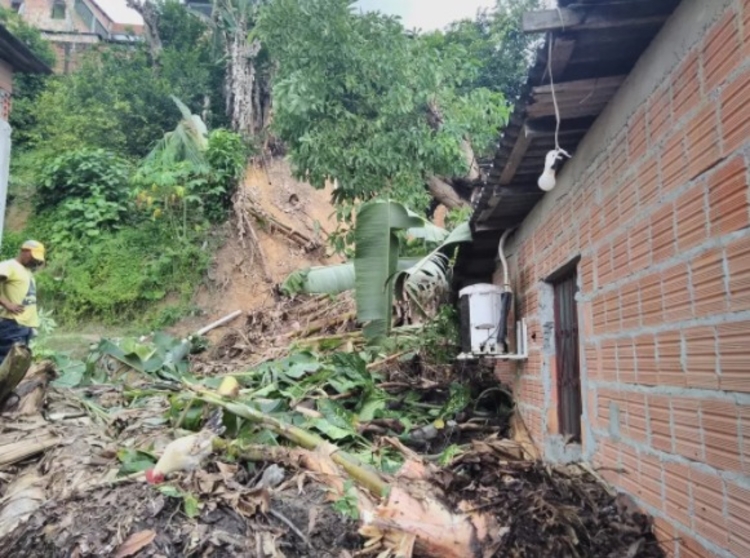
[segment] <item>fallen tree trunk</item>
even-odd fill
[[[30,368],[15,390],[16,397],[10,399],[2,410],[5,412],[15,413],[19,415],[34,415],[40,413],[44,402],[46,391],[50,381],[54,380],[57,376],[54,363],[50,361],[44,361]]]
[[[461,198],[454,188],[444,180],[434,175],[428,178],[428,188],[430,192],[436,199],[450,210],[471,206],[468,202]]]
[[[30,350],[22,345],[16,344],[11,347],[7,356],[0,366],[0,410],[4,409],[4,404],[24,377],[29,369],[32,359]]]

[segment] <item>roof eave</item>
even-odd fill
[[[52,74],[52,69],[40,59],[24,44],[4,26],[0,24],[0,57],[16,71],[24,73],[43,74]]]

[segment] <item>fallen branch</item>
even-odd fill
[[[295,244],[308,252],[321,248],[321,244],[300,232],[286,225],[270,214],[257,207],[255,204],[250,203],[246,205],[246,210],[257,219],[270,225],[270,228],[280,232]]]
[[[261,245],[252,222],[248,218],[247,213],[244,208],[251,203],[250,202],[246,189],[240,186],[237,191],[233,200],[233,207],[236,218],[236,226],[240,243],[243,248],[247,247],[244,237],[249,237],[251,241],[251,248],[259,257],[260,268],[264,279],[267,283],[271,283],[273,279],[268,270],[265,256]],[[251,251],[251,256],[250,267],[252,267],[254,253]]]
[[[286,525],[293,532],[310,548],[313,548],[310,542],[294,523],[280,512],[272,508],[268,510],[269,514],[276,518]]]
[[[295,343],[304,345],[313,344],[324,342],[358,340],[364,341],[363,332],[360,330],[339,334],[334,334],[325,336],[312,337],[296,339]]]
[[[238,310],[202,328],[195,333],[196,336],[202,336],[211,331],[233,320],[242,314],[242,310]]]
[[[219,406],[238,416],[257,423],[286,438],[303,448],[313,451],[325,450],[330,452],[331,459],[342,468],[355,480],[374,494],[381,497],[386,493],[387,485],[377,472],[373,469],[360,463],[353,457],[319,437],[298,427],[286,424],[275,418],[264,414],[247,406],[226,401],[212,393],[198,386],[188,384],[188,387],[199,395],[200,399],[207,403]]]
[[[293,331],[286,334],[282,337],[289,339],[300,337],[306,337],[327,329],[344,324],[357,317],[355,312],[350,312],[348,313],[330,318],[323,319],[311,322],[307,327],[297,331]]]
[[[369,370],[377,369],[381,366],[385,365],[397,360],[414,351],[403,351],[398,353],[391,355],[383,359],[376,361],[372,363],[368,364],[366,368]]]

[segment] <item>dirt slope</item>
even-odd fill
[[[273,288],[295,270],[311,266],[338,263],[341,259],[325,254],[324,249],[309,253],[280,233],[266,230],[258,223],[256,228],[271,282],[265,281],[258,259],[246,248],[242,248],[233,224],[227,226],[225,243],[217,252],[206,281],[197,290],[194,303],[205,312],[204,316],[183,321],[174,328],[174,333],[185,334],[236,310],[248,312],[270,306],[273,302]],[[244,187],[261,209],[285,225],[324,244],[327,235],[336,228],[334,209],[330,201],[331,189],[317,190],[293,178],[289,164],[281,159],[267,161],[265,165],[252,165],[248,167]]]

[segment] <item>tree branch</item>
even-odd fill
[[[140,14],[144,21],[146,35],[146,39],[149,44],[150,51],[154,64],[157,65],[163,48],[159,33],[158,27],[160,16],[158,7],[149,0],[126,0],[126,5]]]
[[[459,195],[452,186],[443,179],[433,175],[433,176],[428,177],[428,188],[430,192],[440,203],[444,205],[450,210],[469,206],[470,204],[462,198]]]

